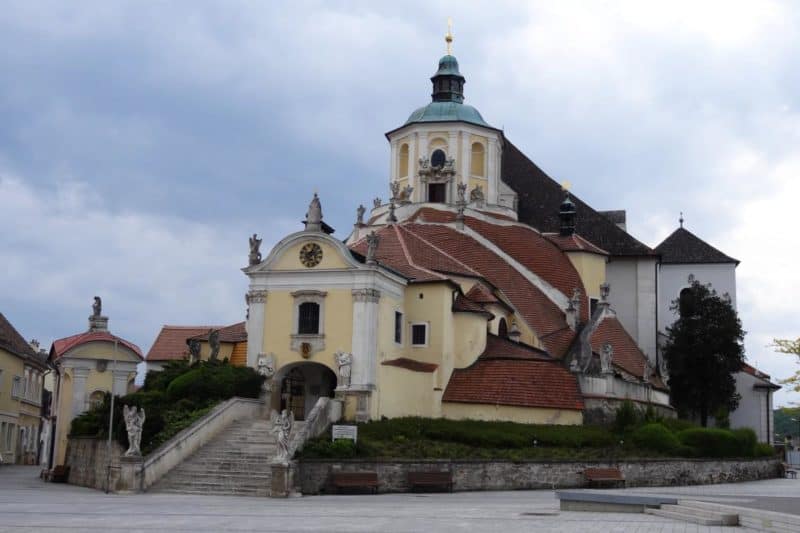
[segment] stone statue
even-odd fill
[[[396,218],[395,211],[396,207],[393,198],[390,202],[389,207],[387,222],[392,223],[397,222],[397,216]]]
[[[610,284],[607,282],[603,282],[600,286],[600,292],[601,300],[599,300],[603,303],[608,303],[608,298],[610,291]]]
[[[366,238],[367,245],[366,264],[369,265],[373,265],[377,263],[375,257],[379,243],[380,237],[373,230]]]
[[[341,351],[334,352],[335,359],[338,366],[339,382],[338,388],[349,388],[351,383],[351,377],[352,355],[349,353]]]
[[[287,464],[291,458],[290,447],[290,435],[294,420],[293,412],[288,414],[285,408],[281,413],[273,418],[273,431],[276,435],[277,452],[275,458],[275,462]]]
[[[479,205],[483,204],[485,200],[485,196],[481,184],[477,184],[470,192],[470,202],[475,203]]]
[[[390,188],[392,195],[391,200],[399,200],[400,198],[400,187],[399,182],[395,180],[395,181],[391,182],[390,184]]]
[[[262,385],[262,390],[266,392],[271,392],[272,388],[272,379],[275,374],[275,357],[273,354],[265,355],[260,353],[257,364],[257,373],[265,378],[265,379]]]
[[[612,368],[613,348],[610,343],[607,342],[603,344],[600,355],[601,371],[602,374],[609,374],[613,372]]]
[[[455,159],[451,157],[446,160],[446,161],[443,166],[443,170],[453,172],[455,169]]]
[[[102,301],[100,297],[98,296],[94,296],[94,301],[92,306],[93,312],[93,317],[100,317],[102,312]]]
[[[322,219],[323,217],[321,205],[319,198],[316,192],[315,192],[306,214],[306,231],[321,231],[322,227]]]
[[[366,209],[363,205],[364,204],[360,204],[357,209],[357,217],[356,224],[360,226],[364,224],[363,220]]]
[[[200,360],[200,356],[201,346],[200,341],[196,339],[191,339],[187,341],[189,354],[189,363],[192,364]]]
[[[643,383],[650,383],[650,380],[653,373],[653,368],[650,362],[649,358],[645,357],[643,376]]]
[[[401,202],[406,203],[410,202],[411,198],[411,194],[413,193],[414,187],[409,184],[404,187],[400,193],[400,198]]]
[[[420,157],[419,162],[420,170],[428,170],[430,167],[430,162],[429,158],[425,157]]]
[[[213,360],[215,361],[218,359],[220,347],[219,334],[219,330],[209,330],[209,342],[210,350],[209,360]]]
[[[465,192],[466,194],[467,185],[464,183],[459,183],[457,186],[458,202],[464,204],[466,203]]]
[[[250,252],[249,255],[249,265],[255,265],[260,263],[262,258],[260,251],[260,246],[262,242],[262,239],[258,239],[257,234],[254,233],[249,239]]]
[[[141,456],[141,452],[140,448],[142,431],[145,418],[145,412],[143,408],[139,409],[135,406],[131,406],[123,405],[123,416],[125,421],[129,444],[129,447],[124,456],[128,457],[133,456]]]
[[[570,371],[575,372],[579,372],[580,370],[580,366],[577,355],[571,360],[570,365]]]
[[[382,199],[379,197],[377,197],[373,199],[373,209],[375,209],[381,207],[382,203]]]

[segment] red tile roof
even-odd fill
[[[202,333],[194,336],[191,338],[203,341],[207,341],[212,330],[219,330],[219,341],[229,343],[247,342],[246,322],[240,322],[229,326],[206,328]]]
[[[400,367],[411,371],[420,372],[432,373],[438,368],[437,364],[421,362],[407,358],[398,358],[396,359],[388,360],[381,363],[383,365]]]
[[[445,281],[447,277],[427,269],[419,267],[411,257],[396,225],[381,227],[376,232],[380,238],[376,253],[376,259],[379,263],[387,266],[414,282]],[[367,253],[366,239],[363,238],[350,246],[353,250],[363,255]],[[424,259],[424,256],[419,258]]]
[[[487,339],[487,348],[474,364],[466,368],[454,370],[442,398],[446,402],[472,403],[513,406],[579,410],[583,410],[583,401],[575,376],[564,368],[559,362],[547,359],[541,351],[521,345],[512,346],[516,343],[490,335]]]
[[[476,283],[466,294],[467,298],[475,302],[482,303],[498,303],[499,300],[488,287],[481,283]]]
[[[601,255],[609,255],[608,252],[596,246],[584,238],[577,234],[572,234],[568,236],[564,236],[556,233],[544,234],[544,237],[551,241],[563,251],[578,251],[598,254]]]
[[[164,325],[147,354],[146,361],[158,361],[179,360],[188,357],[188,351],[187,340],[193,337],[207,332],[211,329],[219,329],[219,326],[186,326]]]
[[[107,331],[91,331],[59,339],[53,342],[50,352],[50,360],[54,360],[61,357],[67,352],[81,345],[93,342],[102,342],[117,343],[126,347],[135,353],[139,359],[143,358],[140,348],[135,344],[131,342],[114,335]]]
[[[31,346],[13,326],[1,312],[0,314],[0,348],[4,349],[21,357],[30,357],[34,358],[37,355]]]
[[[495,315],[483,308],[483,306],[469,299],[460,293],[453,302],[452,309],[455,312],[467,312],[484,314],[491,318]]]
[[[636,343],[627,332],[616,317],[605,317],[591,337],[592,350],[596,353],[601,353],[602,347],[606,342],[610,343],[613,349],[612,363],[632,375],[640,378],[644,375],[645,356]]]

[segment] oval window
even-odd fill
[[[431,158],[431,165],[434,167],[438,167],[440,168],[444,166],[446,159],[446,155],[443,150],[439,149],[433,151]]]

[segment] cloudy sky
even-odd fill
[[[0,13],[0,287],[0,308],[25,336],[44,342],[84,330],[93,295],[102,295],[112,330],[148,349],[162,324],[222,324],[243,320],[248,234],[263,234],[266,248],[298,227],[314,189],[320,192],[326,220],[345,238],[358,204],[387,194],[388,147],[383,134],[403,123],[411,111],[429,101],[429,79],[442,52],[446,17],[454,17],[455,51],[467,80],[466,99],[556,180],[569,180],[575,193],[598,209],[627,208],[629,232],[653,247],[676,227],[679,210],[685,213],[686,227],[741,262],[738,271],[739,312],[747,332],[748,361],[776,377],[789,376],[797,365],[766,347],[772,338],[800,336],[800,252],[796,200],[800,195],[800,71],[800,6],[791,1],[591,2],[407,2],[403,8],[383,2],[159,2],[6,0]],[[777,394],[778,405],[800,400],[799,394]]]

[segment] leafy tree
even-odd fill
[[[728,297],[721,297],[713,290],[695,280],[690,287],[681,291],[681,296],[672,303],[671,309],[678,312],[679,318],[667,331],[668,337],[664,347],[664,354],[669,372],[672,403],[678,410],[699,415],[702,427],[706,427],[709,415],[721,409],[732,411],[738,406],[739,396],[736,392],[734,374],[742,369],[744,362],[743,331],[738,317]]]
[[[774,339],[773,343],[771,346],[775,348],[777,352],[790,355],[793,355],[798,358],[798,362],[800,362],[800,336],[797,340],[783,339]],[[781,380],[781,383],[791,385],[795,392],[800,392],[800,370],[797,370],[794,375],[784,380]]]

